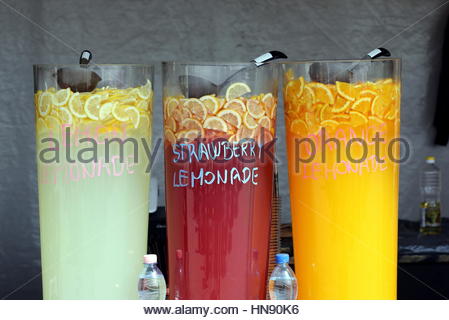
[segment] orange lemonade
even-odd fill
[[[338,81],[327,83],[312,81],[306,73],[297,77],[290,68],[285,74],[284,92],[290,189],[296,273],[299,277],[299,299],[396,299],[398,185],[399,155],[399,124],[400,86],[397,79],[387,77],[370,81]]]

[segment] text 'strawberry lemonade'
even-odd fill
[[[166,198],[170,270],[169,279],[170,295],[172,299],[264,299],[265,293],[273,179],[273,157],[277,95],[274,66],[264,66],[247,71],[245,81],[237,79],[221,90],[208,91],[203,88],[192,89],[193,83],[181,87],[182,74],[202,74],[199,68],[215,69],[215,75],[226,77],[247,65],[218,65],[212,66],[180,65],[168,62],[164,67],[165,160]]]
[[[141,256],[146,253],[148,218],[149,175],[147,171],[149,162],[145,149],[151,147],[152,88],[151,84],[152,70],[150,66],[125,66],[104,65],[86,69],[75,66],[35,66],[35,99],[37,152],[43,288],[44,299],[137,299],[136,281],[141,267]],[[100,78],[92,86],[90,70]],[[77,71],[90,75],[81,79],[75,77]]]
[[[396,299],[397,237],[398,175],[399,163],[399,111],[400,101],[399,62],[395,60],[361,61],[355,70],[351,62],[330,62],[285,64],[284,83],[284,95],[290,188],[296,272],[300,280],[299,299]]]

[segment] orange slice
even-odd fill
[[[228,132],[228,127],[225,121],[222,119],[216,116],[210,116],[205,120],[203,125],[204,129],[208,129],[218,131]]]
[[[381,119],[375,116],[369,116],[368,119],[370,123],[377,125],[383,125],[384,123],[385,122]]]
[[[291,131],[295,134],[302,137],[302,136],[306,136],[308,132],[308,128],[306,123],[304,120],[300,119],[295,119],[297,120],[292,121],[290,128]]]
[[[321,127],[332,128],[332,129],[337,127],[339,124],[339,122],[334,120],[325,120],[320,123]]]
[[[176,138],[175,134],[169,129],[165,129],[164,133],[165,137],[165,139],[167,139],[169,143],[174,144],[175,144],[177,139]]]
[[[207,115],[207,109],[204,104],[201,100],[195,98],[191,98],[186,101],[184,105],[185,105],[195,118],[199,119],[199,120],[203,121],[206,119]]]
[[[347,100],[344,98],[340,96],[336,96],[338,97],[335,100],[335,104],[333,105],[332,112],[337,113],[343,112],[347,110],[351,105],[351,101]]]
[[[242,100],[238,99],[234,99],[229,101],[224,105],[223,109],[229,109],[234,110],[241,113],[246,112],[246,108],[245,104]]]
[[[378,95],[377,92],[374,91],[369,89],[365,89],[361,91],[360,92],[360,97],[362,98],[369,97],[367,98],[372,98],[372,99],[376,97]]]
[[[225,110],[221,110],[217,115],[219,117],[225,120],[225,121],[238,129],[241,125],[242,121],[242,119],[239,113],[236,111],[229,109],[223,109]]]
[[[360,112],[364,114],[368,113],[371,109],[371,98],[367,97],[363,98],[361,98],[354,102],[354,103],[352,106],[352,110],[354,110]]]
[[[334,102],[334,97],[330,89],[325,85],[321,83],[314,83],[310,85],[314,90],[316,101],[317,102],[321,102],[329,104],[333,104]]]
[[[168,117],[166,121],[166,127],[170,129],[171,131],[175,132],[177,128],[176,122],[174,118],[170,117]]]
[[[200,102],[201,100],[205,106],[210,114],[214,114],[218,111],[219,107],[219,104],[217,100],[214,96],[208,95],[207,95],[200,98]]]
[[[332,108],[327,104],[320,109],[320,121],[328,120],[329,119],[334,115],[332,111]]]
[[[305,82],[303,77],[301,77],[295,80],[289,81],[285,87],[285,95],[288,100],[294,99],[295,95],[298,99],[303,94],[304,86],[305,86]]]
[[[313,110],[313,106],[316,100],[314,91],[313,90],[310,86],[306,85],[305,84],[304,89],[302,96],[299,99],[299,103],[300,109],[304,109],[308,111],[312,111]]]
[[[249,99],[247,102],[246,106],[249,114],[250,114],[253,118],[258,119],[265,115],[265,110],[263,106],[258,100],[254,99]]]
[[[243,117],[243,122],[247,128],[252,129],[256,128],[258,124],[256,120],[247,112],[246,112]]]
[[[337,92],[339,95],[347,100],[352,101],[356,100],[355,99],[356,90],[354,88],[351,84],[344,82],[336,81],[336,86]]]
[[[271,128],[271,119],[269,117],[265,116],[261,118],[260,118],[258,122],[259,125],[269,131]]]
[[[385,116],[384,115],[387,111],[389,107],[389,99],[384,95],[380,95],[375,98],[374,99],[371,106],[371,112],[373,116],[381,117]]]
[[[355,111],[350,111],[350,122],[351,126],[356,127],[363,125],[364,125],[368,122],[368,118],[363,114],[361,112]]]
[[[238,97],[242,96],[250,92],[252,92],[251,91],[250,87],[246,84],[242,82],[237,82],[232,84],[227,88],[225,96],[227,100],[231,100]]]

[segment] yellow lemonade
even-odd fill
[[[149,80],[145,86],[125,89],[97,88],[90,92],[72,92],[70,88],[57,90],[53,88],[37,91],[35,95],[37,153],[43,289],[43,299],[137,299],[137,280],[141,265],[141,258],[147,251],[149,176],[147,170],[148,160],[145,154],[143,143],[151,145],[152,88]],[[121,148],[119,141],[132,138],[137,142],[136,146],[127,142]],[[107,139],[119,139],[109,144],[109,149],[105,148]]]
[[[399,122],[400,86],[396,80],[389,78],[375,81],[322,83],[306,80],[302,77],[294,77],[292,71],[287,71],[284,88],[286,129],[295,262],[295,269],[299,282],[299,299],[396,299],[397,239],[398,179],[399,161]]]

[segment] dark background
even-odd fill
[[[32,63],[76,63],[81,49],[91,49],[96,63],[147,63],[165,60],[214,61],[246,61],[266,51],[276,49],[286,52],[292,60],[342,58],[358,58],[380,45],[387,47],[395,57],[401,57],[403,62],[402,103],[402,135],[411,142],[413,150],[411,159],[401,167],[400,218],[408,220],[417,220],[419,216],[419,196],[418,173],[426,155],[435,155],[443,173],[443,180],[449,182],[449,148],[432,145],[434,133],[432,126],[439,75],[444,27],[449,10],[449,5],[440,0],[345,0],[341,1],[321,0],[280,0],[276,1],[238,0],[217,1],[213,0],[157,1],[136,0],[116,1],[0,0],[0,7],[0,222],[0,297],[35,298],[40,285],[39,229],[34,141],[33,89]],[[290,220],[286,165],[280,165],[280,188],[282,199],[282,222],[287,224]],[[160,66],[156,71],[154,134],[157,138],[161,131],[161,97]],[[159,204],[163,203],[162,157],[159,156],[154,174],[161,181]],[[278,126],[279,139],[284,140],[283,115],[280,107]],[[399,281],[413,285],[420,282],[400,272]],[[281,162],[285,157],[284,144],[279,144],[278,149]],[[443,190],[443,210],[449,191],[447,182]],[[439,285],[448,286],[440,280]]]

